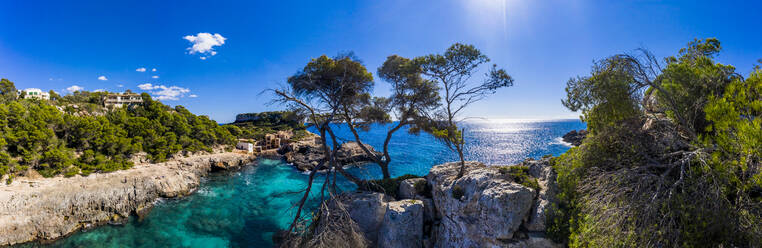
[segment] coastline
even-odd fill
[[[185,196],[193,193],[198,188],[201,178],[213,171],[238,169],[253,162],[256,157],[254,155],[229,152],[220,153],[192,156],[155,164],[147,163],[136,164],[133,168],[109,173],[95,173],[85,177],[79,175],[71,177],[36,178],[18,177],[11,185],[0,184],[0,224],[0,246],[12,245],[34,241],[47,242],[61,238],[80,230],[87,229],[109,223],[123,223],[133,214],[140,218],[148,213],[158,198],[172,198]]]

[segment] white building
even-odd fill
[[[142,98],[139,94],[133,93],[129,93],[125,92],[120,94],[116,93],[109,94],[104,97],[104,106],[109,107],[117,107],[117,108],[139,104],[143,102]]]
[[[27,99],[31,99],[33,98],[38,99],[49,100],[50,97],[48,92],[44,92],[40,89],[36,88],[28,88],[23,90],[25,94],[24,98]]]
[[[245,150],[249,153],[253,153],[254,151],[254,146],[252,143],[244,142],[238,142],[236,146],[237,149],[241,150]]]

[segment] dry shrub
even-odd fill
[[[301,228],[297,228],[297,232],[288,235],[279,246],[284,248],[289,247],[342,248],[357,248],[368,247],[369,243],[357,223],[351,219],[345,203],[350,198],[345,193],[323,202],[317,215],[310,224],[301,223]]]

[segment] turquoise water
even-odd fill
[[[204,179],[198,191],[193,195],[179,199],[161,200],[142,222],[133,217],[127,224],[119,226],[105,226],[78,233],[44,246],[53,247],[272,247],[271,236],[278,230],[287,228],[296,210],[292,206],[302,196],[297,192],[305,187],[308,176],[295,170],[289,165],[279,160],[259,159],[255,164],[237,172],[226,172],[216,173]],[[577,120],[561,120],[556,121],[489,121],[473,122],[466,125],[466,157],[470,160],[477,160],[490,164],[512,164],[529,157],[538,158],[547,154],[559,155],[570,148],[559,139],[568,131],[585,128],[584,124]],[[408,174],[425,175],[431,166],[444,162],[457,160],[455,155],[428,135],[412,135],[401,129],[390,142],[390,153],[392,157],[391,172],[393,176]],[[370,131],[361,134],[365,142],[380,148],[386,135],[385,126],[376,126]],[[376,165],[349,168],[349,172],[364,178],[377,178],[381,174]],[[336,134],[346,139],[352,137],[347,127],[336,126]],[[314,194],[308,206],[315,206],[320,197]],[[344,181],[339,187],[347,189],[353,186]],[[19,247],[36,247],[40,244],[27,244]],[[317,176],[316,183],[322,183],[324,178]]]

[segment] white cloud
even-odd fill
[[[53,81],[53,78],[49,78],[49,81]]]
[[[102,92],[106,90],[104,89],[97,89],[92,92]]]
[[[151,94],[158,100],[178,100],[183,97],[191,91],[189,89],[177,86],[169,86],[169,87],[162,85],[153,85],[148,83],[138,85],[138,88],[145,91],[151,91]]]
[[[107,81],[108,80],[107,77],[103,76],[99,76],[98,79],[99,80],[103,81]]]
[[[66,91],[71,92],[80,91],[84,89],[85,88],[75,85],[73,85],[71,86],[67,88],[66,87]]]
[[[188,35],[182,38],[187,40],[193,44],[191,47],[187,48],[189,54],[193,54],[197,53],[204,54],[208,55],[199,57],[204,60],[208,57],[216,55],[218,53],[214,49],[215,46],[222,46],[225,42],[226,38],[217,33],[213,35],[209,33],[199,33],[196,35]]]
[[[124,87],[124,85],[123,84],[119,84],[119,85],[116,86],[120,88]]]
[[[153,67],[152,72],[156,72],[157,70],[158,69],[154,68]]]
[[[156,75],[155,75],[153,76],[152,77],[152,78],[157,79],[160,77]]]
[[[146,68],[142,67],[141,68],[137,68],[136,71],[139,72],[145,72],[146,70]]]
[[[192,94],[187,97],[194,98],[199,97],[197,95],[193,94]]]
[[[151,90],[153,89],[153,85],[149,83],[144,83],[146,84],[142,84],[138,85],[138,88],[142,90]]]

